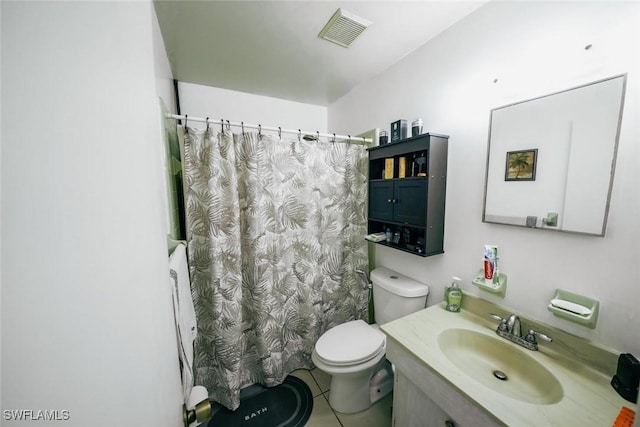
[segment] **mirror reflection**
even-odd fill
[[[606,228],[606,222],[613,179],[626,82],[626,73],[556,93],[496,108],[491,111],[485,187],[484,222],[541,228],[603,236]]]

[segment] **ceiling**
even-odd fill
[[[377,75],[435,36],[484,4],[487,0],[395,1],[219,1],[155,0],[154,4],[174,78],[181,81],[325,106],[337,100],[359,84]],[[373,23],[348,48],[320,39],[318,33],[339,7]]]

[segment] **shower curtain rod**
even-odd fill
[[[227,120],[217,120],[206,118],[202,118],[185,115],[167,114],[166,117],[171,119],[200,122],[213,125],[232,126],[262,130],[271,131],[282,133],[298,134],[299,136],[308,140],[310,139],[314,140],[321,137],[325,138],[329,138],[334,141],[341,140],[346,140],[356,142],[362,141],[363,144],[369,144],[373,142],[371,138],[347,135],[342,135],[322,133],[315,131],[296,130],[292,129],[286,129],[279,127],[274,127],[250,124],[242,122],[230,122]]]

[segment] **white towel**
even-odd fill
[[[176,323],[176,328],[178,343],[179,356],[182,363],[182,378],[184,397],[186,403],[189,398],[191,390],[194,385],[193,369],[194,349],[193,344],[197,335],[197,326],[194,307],[192,298],[186,252],[186,248],[183,244],[179,244],[169,258],[170,276],[170,284],[172,289],[174,310],[174,316]]]

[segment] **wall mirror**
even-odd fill
[[[483,222],[504,224],[604,236],[615,167],[618,140],[622,117],[626,79],[625,74],[601,80],[570,89],[493,109],[490,116]]]

